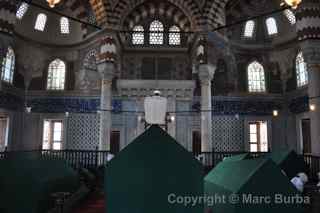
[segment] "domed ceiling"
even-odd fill
[[[246,45],[251,45],[252,47],[256,47],[270,45],[278,45],[287,43],[296,40],[297,37],[295,25],[295,11],[287,9],[287,10],[282,11],[254,19],[252,19],[252,23],[248,24],[249,33],[246,34],[246,26],[247,22],[235,26],[228,29],[228,36],[234,43]],[[228,3],[226,7],[226,18],[227,24],[229,24],[245,19],[278,10],[280,9],[280,0],[233,0]]]
[[[52,12],[42,9],[32,5],[28,5],[23,2],[18,5],[17,20],[15,27],[16,35],[42,43],[48,44],[63,45],[77,43],[83,40],[87,35],[96,30],[95,28],[81,24],[68,18],[61,19],[61,16]],[[95,23],[95,16],[90,4],[87,0],[67,0],[69,1],[62,0],[53,10],[71,17],[90,23]],[[32,2],[46,8],[51,9],[46,1],[42,0],[33,0]],[[38,18],[43,28],[36,28]],[[43,17],[39,19],[39,15]]]
[[[186,0],[182,1],[178,0],[167,0],[162,2],[167,2],[180,9],[191,22],[192,26],[192,30],[205,29],[212,30],[217,27],[239,21],[245,18],[256,16],[280,8],[280,0]],[[80,42],[91,33],[97,31],[97,29],[68,19],[68,32],[64,33],[61,25],[61,16],[34,6],[31,5],[25,10],[21,19],[18,19],[15,29],[17,35],[42,43],[60,45],[74,44]],[[129,13],[145,3],[154,1],[146,0],[63,0],[53,9],[58,12],[81,20],[85,22],[91,23],[105,27],[109,27],[115,29],[123,30],[123,21]],[[251,37],[245,38],[244,34],[245,28],[245,24],[240,24],[226,30],[227,34],[232,41],[238,44],[254,45],[281,44],[296,39],[295,25],[285,12],[281,12],[265,17],[255,19]],[[268,29],[266,25],[266,18],[274,17],[277,25],[277,33],[271,36],[268,33]],[[42,13],[47,17],[42,31],[35,28],[38,17]],[[50,8],[45,0],[33,0],[33,2],[47,8]],[[162,1],[155,1],[161,4]]]

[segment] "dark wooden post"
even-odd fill
[[[95,166],[94,164],[95,168],[98,168],[99,164],[99,150],[98,146],[96,146],[95,153]]]
[[[212,149],[212,160],[211,164],[212,162],[212,167],[215,167],[215,151],[216,150]]]

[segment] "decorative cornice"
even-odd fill
[[[298,31],[297,33],[298,37],[299,40],[312,39],[320,39],[320,27],[305,27],[307,28],[303,28],[303,29]],[[319,21],[320,23],[320,18]]]
[[[296,13],[296,17],[297,21],[300,21],[305,18],[320,18],[320,8],[301,8],[303,9],[298,9],[300,10]],[[319,5],[319,2],[318,3]]]

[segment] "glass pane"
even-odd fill
[[[50,63],[48,72],[47,85],[47,89],[52,90],[64,90],[65,80],[66,67],[65,63],[61,60],[59,59],[57,59]]]
[[[296,19],[295,15],[293,11],[289,9],[286,9],[284,12],[284,13],[291,25],[294,25],[296,23]]]
[[[18,10],[17,9],[16,17],[20,20],[21,20],[27,11],[29,7],[29,5],[27,3],[23,2],[22,2]]]
[[[257,143],[257,134],[250,134],[250,143]]]
[[[255,124],[250,124],[250,134],[256,134],[257,132],[257,125]]]
[[[300,87],[304,86],[308,84],[308,76],[307,65],[304,60],[302,52],[301,52],[297,55],[296,60],[296,67],[297,83],[298,87]]]
[[[51,149],[50,148],[50,145],[48,141],[44,142],[43,143],[42,149],[47,150]]]
[[[258,145],[256,144],[250,144],[250,152],[258,152]]]
[[[163,25],[160,21],[156,20],[151,23],[149,31],[152,32],[157,32],[155,33],[150,33],[150,44],[163,44],[163,33],[164,29]]]
[[[54,122],[54,135],[53,140],[56,141],[61,141],[62,139],[62,123],[60,122]]]
[[[181,44],[181,40],[180,29],[176,26],[172,26],[169,30],[169,44],[172,45],[179,45]]]
[[[276,20],[272,17],[271,17],[267,19],[266,22],[268,33],[269,35],[273,35],[278,33],[278,30]]]
[[[10,46],[7,51],[6,57],[2,60],[2,80],[7,81],[5,82],[12,83],[13,81],[13,77],[15,65],[15,55],[13,50]]]
[[[47,17],[46,15],[41,13],[41,14],[38,15],[36,21],[35,26],[34,28],[39,31],[44,31],[45,25],[46,25]]]
[[[97,70],[97,51],[95,50],[91,50],[86,56],[84,60],[84,66],[87,70],[94,71],[96,72]]]
[[[136,45],[140,44],[144,44],[144,28],[141,26],[137,26],[133,28],[134,34],[133,32],[132,39],[132,43]]]
[[[265,92],[265,75],[263,66],[258,62],[257,61],[253,61],[248,67],[248,88],[249,92]]]
[[[245,26],[244,35],[246,37],[253,37],[254,30],[255,26],[255,22],[251,20],[249,21],[247,21]]]
[[[50,133],[50,122],[48,121],[44,121],[43,134],[43,142],[48,141],[49,141]]]
[[[61,150],[61,143],[60,142],[57,142],[53,143],[53,150]]]
[[[260,151],[265,152],[269,151],[268,150],[268,139],[267,126],[267,122],[262,122],[260,125]]]
[[[69,34],[70,31],[69,26],[69,22],[68,18],[64,17],[63,16],[60,20],[60,29],[62,34]]]

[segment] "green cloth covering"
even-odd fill
[[[33,213],[46,213],[54,204],[51,195],[52,193],[61,191],[68,192],[75,192],[79,186],[79,180],[77,174],[74,170],[67,166],[65,162],[58,160],[44,160],[27,158],[20,156],[18,157],[0,161],[0,209],[0,213],[20,213],[24,212]]]
[[[244,160],[251,159],[250,154],[248,153],[244,153],[246,154],[233,155],[235,156],[228,157],[222,160],[225,162],[229,162],[238,161]]]
[[[303,172],[307,172],[307,168],[305,164],[304,160],[302,156],[298,156],[296,152],[292,150],[287,150],[283,151],[278,151],[267,154],[266,157],[270,159],[274,162],[285,172],[289,179],[291,179],[297,175],[299,173]]]
[[[190,206],[192,205],[185,206],[178,204],[170,204],[167,197],[172,193],[178,196],[203,196],[203,169],[201,164],[195,159],[191,153],[186,150],[164,131],[158,126],[154,125],[137,138],[108,163],[105,170],[106,212],[111,213],[183,213],[203,213],[203,205]]]
[[[271,160],[261,159],[249,160],[222,162],[215,167],[205,178],[204,188],[204,192],[206,196],[212,197],[211,202],[207,203],[206,207],[214,212],[221,213],[279,213],[287,212],[294,213],[303,213],[303,205],[299,204],[291,204],[293,205],[283,204],[279,205],[275,201],[276,194],[280,194],[284,196],[295,196],[299,193],[290,182],[287,177],[283,175],[281,171]],[[271,203],[263,202],[259,202],[256,204],[252,200],[248,202],[245,200],[249,195],[263,197],[270,197]],[[230,195],[237,194],[239,198],[239,202],[234,203],[229,200]],[[225,197],[225,200],[218,200]]]

